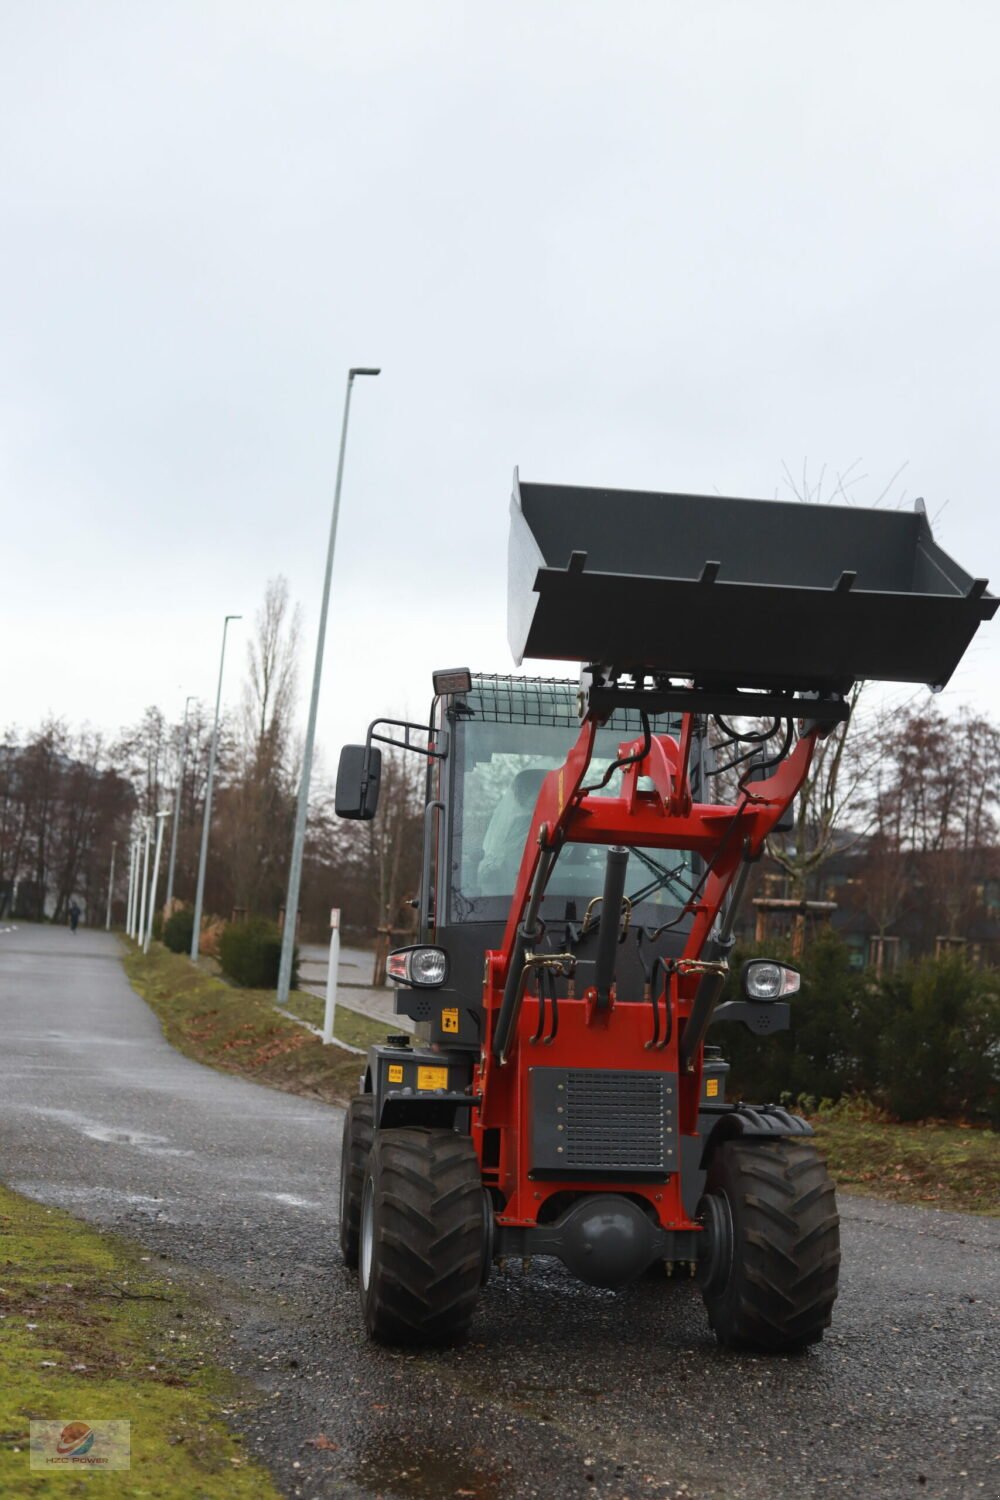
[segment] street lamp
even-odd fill
[[[130,852],[129,875],[126,916],[126,935],[131,938],[132,934],[133,913],[135,886],[136,844],[133,830],[130,842]]]
[[[147,925],[143,943],[143,953],[148,953],[152,937],[156,904],[156,891],[157,887],[163,836],[164,820],[172,815],[168,811],[158,811],[156,815],[157,831]]]
[[[135,934],[135,940],[140,942],[145,925],[148,883],[148,872],[152,821],[148,816],[143,819],[144,825],[144,846],[142,859],[141,882],[139,901],[138,923]]]
[[[115,861],[115,854],[117,847],[117,841],[112,841],[109,880],[106,919],[106,930],[110,932],[111,924]]]
[[[167,917],[168,915],[173,893],[177,841],[181,807],[181,800],[186,759],[188,710],[191,702],[196,701],[196,695],[190,695],[186,698],[185,705],[180,760],[171,837],[166,896],[164,906]]]
[[[281,1006],[288,1002],[294,949],[313,753],[332,573],[341,495],[350,404],[355,376],[378,376],[380,368],[353,367],[349,371],[345,399],[336,479],[309,712],[298,797],[285,910],[285,916],[276,1000]]]
[[[198,955],[211,814],[212,796],[216,759],[221,696],[228,623],[232,620],[242,620],[242,615],[226,615],[224,623],[214,723],[211,744],[196,893],[191,952],[191,961],[197,961]]]

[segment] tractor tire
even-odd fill
[[[839,1224],[834,1188],[823,1157],[809,1140],[786,1138],[752,1142],[734,1138],[722,1144],[710,1160],[699,1216],[705,1229],[699,1279],[710,1325],[723,1348],[750,1348],[767,1352],[794,1352],[819,1341],[829,1324],[836,1295],[840,1257]]]
[[[340,1245],[345,1264],[351,1269],[356,1269],[358,1265],[361,1205],[365,1168],[374,1137],[374,1096],[370,1094],[353,1096],[345,1113],[343,1125],[340,1178]]]
[[[369,1335],[378,1342],[395,1345],[456,1343],[467,1334],[475,1309],[483,1273],[484,1243],[484,1201],[479,1163],[470,1138],[447,1129],[409,1128],[378,1131],[366,1165],[361,1215],[359,1280],[361,1307]]]

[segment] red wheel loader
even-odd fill
[[[944,685],[996,600],[936,545],[921,502],[914,513],[724,498],[520,484],[515,474],[509,552],[509,638],[515,658],[570,660],[583,668],[573,681],[438,671],[427,725],[381,719],[340,758],[335,807],[344,818],[372,818],[377,807],[382,743],[406,746],[428,760],[418,942],[389,956],[397,1009],[417,1030],[372,1048],[344,1125],[340,1232],[344,1260],[359,1271],[361,1309],[371,1337],[390,1344],[451,1342],[465,1335],[492,1267],[510,1257],[555,1256],[581,1280],[616,1288],[656,1267],[697,1275],[712,1330],[722,1345],[784,1352],[821,1339],[836,1297],[840,1253],[834,1189],[807,1122],[776,1104],[726,1101],[726,1065],[708,1030],[736,1022],[764,1035],[788,1028],[799,974],[783,964],[755,959],[743,967],[740,998],[720,1004],[741,894],[769,834],[783,823],[820,739],[847,718],[847,693],[860,678]]]

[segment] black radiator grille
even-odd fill
[[[674,1115],[677,1076],[670,1074],[609,1070],[532,1068],[532,1165],[547,1176],[556,1173],[614,1176],[664,1176],[676,1170]]]
[[[611,1170],[621,1167],[645,1169],[662,1168],[664,1156],[664,1081],[661,1075],[611,1072],[603,1070],[569,1070],[567,1076],[567,1162],[569,1166]]]

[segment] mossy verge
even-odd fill
[[[130,1496],[150,1500],[279,1500],[267,1471],[244,1456],[239,1438],[228,1431],[217,1410],[223,1392],[231,1403],[231,1377],[211,1363],[200,1310],[177,1284],[150,1270],[140,1250],[0,1187],[0,1495],[17,1497],[54,1492],[70,1497]],[[29,1424],[32,1419],[72,1421],[128,1420],[131,1424],[131,1471],[61,1470],[58,1475],[29,1469]]]
[[[226,1072],[239,1074],[270,1086],[333,1103],[343,1103],[356,1091],[363,1059],[336,1046],[327,1046],[293,1019],[276,1011],[274,992],[237,988],[191,964],[188,959],[154,943],[146,955],[130,944],[123,963],[132,986],[157,1014],[167,1040],[188,1056]],[[305,1016],[318,1001],[300,992],[293,992],[290,1009]],[[354,1044],[354,1026],[339,1015],[337,1033],[343,1035],[345,1023],[352,1036],[342,1038]],[[384,1039],[386,1026],[377,1027],[377,1039]]]
[[[1000,1136],[988,1130],[932,1121],[919,1124],[895,1124],[885,1113],[864,1100],[846,1098],[830,1108],[821,1108],[812,1117],[818,1144],[826,1155],[832,1176],[844,1190],[948,1210],[1000,1216]]]

